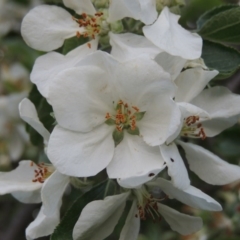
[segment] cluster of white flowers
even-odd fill
[[[223,185],[240,179],[240,167],[228,163],[202,147],[182,140],[196,138],[203,139],[214,136],[236,123],[240,112],[240,96],[232,93],[227,88],[220,86],[210,87],[208,82],[219,73],[215,70],[208,70],[201,58],[202,40],[200,36],[184,29],[178,24],[179,16],[171,12],[168,7],[162,8],[159,14],[155,0],[127,0],[93,1],[95,5],[89,0],[62,0],[65,6],[75,11],[74,17],[65,9],[52,5],[42,5],[34,8],[23,19],[21,30],[25,42],[32,48],[43,51],[51,51],[60,48],[66,39],[74,37],[90,40],[65,55],[55,52],[49,52],[39,57],[35,62],[30,78],[43,96],[53,108],[56,125],[50,134],[39,120],[34,105],[26,98],[19,104],[20,117],[38,131],[44,137],[45,151],[52,164],[36,163],[24,159],[16,169],[10,172],[0,173],[0,194],[11,193],[22,202],[42,202],[42,207],[39,214],[26,230],[28,240],[51,234],[60,221],[59,211],[63,194],[72,177],[80,178],[94,176],[105,169],[110,179],[116,179],[122,190],[118,195],[110,196],[102,200],[90,202],[83,210],[73,230],[73,239],[104,239],[113,232],[115,226],[121,216],[127,200],[132,200],[132,205],[120,236],[120,240],[137,239],[140,226],[140,219],[152,218],[156,220],[162,216],[172,229],[186,236],[202,228],[202,219],[183,214],[161,203],[165,198],[174,198],[191,207],[213,211],[221,211],[221,206],[215,200],[191,185],[187,170],[178,149],[177,145],[184,149],[190,169],[208,184]],[[142,35],[126,32],[120,20],[126,18],[131,18],[142,22]],[[108,36],[110,53],[98,49],[99,42]],[[166,180],[157,176],[166,168],[171,181]],[[161,191],[168,197],[161,197]]]

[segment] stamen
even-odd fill
[[[32,167],[37,167],[37,169],[34,169],[35,175],[34,174],[34,179],[31,181],[34,182],[44,183],[44,182],[55,170],[55,169],[51,164],[39,163],[41,164],[36,164],[33,162],[31,162],[30,165]]]
[[[181,135],[188,137],[199,138],[201,138],[203,141],[206,137],[206,135],[201,123],[196,123],[201,120],[199,116],[190,116],[185,119],[185,122],[182,128]]]

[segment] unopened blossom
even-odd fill
[[[172,99],[175,89],[174,85],[162,68],[151,60],[140,58],[120,64],[108,54],[99,51],[92,54],[81,61],[77,67],[60,72],[53,81],[49,91],[49,99],[53,107],[55,117],[58,124],[51,134],[48,149],[48,156],[59,171],[64,174],[79,177],[94,176],[106,167],[110,178],[126,178],[131,177],[135,178],[133,185],[138,185],[149,180],[162,170],[165,166],[159,151],[158,145],[162,144],[180,125],[180,112]]]
[[[74,18],[69,12],[62,8],[57,6],[43,5],[37,7],[32,10],[24,17],[21,29],[22,35],[26,43],[33,48],[44,51],[50,51],[58,48],[63,45],[64,40],[75,36],[78,37],[82,36],[86,38],[97,39],[102,35],[106,35],[114,27],[115,21],[127,16],[139,19],[140,18],[147,23],[151,23],[155,20],[157,13],[152,0],[135,0],[130,2],[124,0],[111,2],[108,13],[104,13],[103,11],[97,11],[90,0],[78,1],[63,0],[65,6],[74,10],[82,18]],[[89,48],[91,48],[91,44],[89,43]],[[44,14],[45,18],[41,18]]]
[[[153,181],[146,185],[144,185],[137,189],[130,189],[132,190],[121,194],[107,197],[103,200],[94,201],[86,205],[81,214],[73,230],[73,239],[93,239],[97,237],[100,240],[104,239],[113,232],[115,226],[119,220],[123,212],[127,200],[132,200],[132,206],[129,212],[123,228],[120,235],[120,240],[137,239],[140,227],[140,220],[152,220],[155,222],[160,222],[163,217],[173,230],[178,232],[183,235],[188,235],[201,229],[202,225],[202,221],[199,217],[194,217],[183,214],[161,203],[162,202],[167,199],[167,195],[171,198],[175,198],[186,204],[195,208],[216,211],[221,211],[221,206],[216,201],[199,190],[191,186],[186,191],[182,191],[174,187],[171,182],[159,178],[155,181]]]

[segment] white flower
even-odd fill
[[[36,218],[28,227],[26,231],[27,240],[30,240],[51,234],[60,221],[60,209],[62,196],[69,182],[69,177],[58,172],[53,165],[44,163],[36,164],[31,161],[21,161],[19,167],[8,173],[0,173],[0,183],[1,187],[0,194],[12,193],[13,196],[19,200],[26,203],[38,202],[42,202],[41,210]],[[50,134],[40,121],[39,121],[35,107],[29,100],[24,98],[19,105],[19,110],[21,118],[29,124],[44,138],[44,142],[47,148],[47,146]]]
[[[147,23],[151,23],[155,20],[157,13],[152,0],[135,0],[130,2],[125,0],[112,1],[109,10],[109,18],[102,12],[97,12],[90,0],[78,1],[74,0],[63,0],[65,6],[70,8],[83,17],[81,19],[77,19],[71,16],[69,12],[60,7],[47,5],[38,6],[32,10],[24,17],[21,29],[22,35],[25,41],[29,46],[38,50],[49,51],[59,48],[63,44],[64,40],[75,36],[80,37],[80,36],[94,38],[98,39],[98,34],[107,34],[111,29],[111,23],[112,23],[127,16],[140,19]],[[45,18],[41,18],[44,14]],[[91,47],[90,43],[88,47]]]
[[[23,125],[20,119],[18,112],[18,105],[21,100],[25,97],[26,93],[19,93],[17,94],[13,94],[6,96],[1,96],[0,99],[0,137],[1,141],[5,142],[7,146],[7,151],[10,156],[11,160],[18,160],[22,153],[23,153],[25,145],[28,140],[28,137]]]
[[[183,235],[187,235],[198,231],[202,226],[202,220],[197,217],[192,217],[181,213],[167,206],[159,203],[165,199],[163,192],[173,198],[175,198],[188,205],[196,208],[215,211],[221,211],[221,206],[216,201],[197,189],[191,186],[186,191],[182,191],[176,188],[168,181],[159,178],[155,181],[151,182],[145,186],[117,195],[107,197],[103,200],[94,201],[86,205],[81,214],[73,230],[73,239],[94,239],[96,238],[100,240],[104,239],[113,232],[114,228],[122,214],[127,200],[130,196],[133,201],[132,206],[129,212],[123,228],[120,235],[120,240],[133,240],[137,239],[140,227],[140,220],[152,219],[155,221],[160,221],[162,216],[174,231],[176,231]]]
[[[232,93],[225,87],[219,86],[204,89],[210,80],[218,74],[216,70],[211,71],[202,69],[198,64],[197,67],[188,69],[180,73],[181,69],[185,64],[184,59],[175,58],[162,52],[156,59],[156,60],[164,69],[170,73],[178,88],[176,92],[175,99],[182,112],[182,125],[167,141],[167,145],[160,146],[161,153],[168,167],[168,173],[172,178],[173,183],[179,188],[184,189],[188,187],[189,181],[185,166],[176,146],[172,141],[180,135],[186,137],[203,139],[214,136],[237,122],[237,117],[240,112],[239,106],[240,102],[240,96]],[[180,141],[175,142],[185,149],[187,159],[190,165],[190,169],[194,171],[201,179],[211,184],[221,185],[230,183],[240,178],[240,167],[235,165],[230,164],[220,159],[220,158],[201,147],[190,143],[184,143]],[[178,62],[178,65],[174,63]]]
[[[165,167],[157,145],[164,143],[168,136],[178,128],[180,123],[180,112],[173,102],[174,86],[166,73],[154,61],[141,58],[122,63],[116,61],[107,54],[102,52],[96,52],[80,62],[78,67],[65,70],[56,76],[50,88],[49,97],[58,124],[54,129],[51,135],[48,148],[48,156],[53,163],[60,172],[67,175],[82,177],[93,176],[107,167],[107,171],[110,178],[123,178],[136,177],[134,185],[138,185],[150,179]]]
[[[178,20],[180,16],[171,13],[167,7],[165,7],[159,16],[156,22],[151,25],[143,27],[144,36],[140,36],[135,34],[130,33],[118,34],[109,33],[110,37],[110,42],[112,46],[111,54],[119,60],[124,61],[135,58],[139,55],[147,55],[153,58],[161,52],[165,52],[175,56],[190,60],[199,58],[201,56],[202,48],[202,41],[201,37],[194,33],[188,31],[183,28],[178,24]]]
[[[37,86],[39,91],[44,97],[48,99],[49,87],[53,78],[61,71],[71,67],[74,67],[78,62],[89,54],[97,50],[97,40],[92,40],[88,43],[80,46],[71,51],[65,55],[55,52],[50,52],[37,58],[34,64],[30,77],[31,81]],[[87,47],[90,42],[91,48]]]
[[[201,37],[197,34],[191,32],[182,28],[178,22],[180,16],[175,14],[171,13],[166,6],[162,11],[157,20],[157,21],[150,26],[143,27],[143,32],[146,38],[150,41],[156,46],[162,50],[174,56],[179,56],[186,59],[196,59],[201,56],[202,48],[202,41]]]

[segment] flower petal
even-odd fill
[[[238,116],[233,116],[235,117],[225,118],[215,118],[211,120],[208,120],[204,121],[201,123],[204,129],[206,136],[211,137],[215,136],[222,132],[224,130],[231,127],[235,124],[236,124],[239,118]]]
[[[49,99],[53,107],[56,119],[59,125],[70,130],[85,132],[91,131],[95,127],[105,122],[105,117],[107,112],[111,114],[114,110],[113,103],[114,97],[112,97],[113,93],[111,88],[108,83],[108,75],[99,68],[94,66],[80,66],[82,67],[72,68],[62,71],[52,82],[49,92]]]
[[[189,179],[187,170],[176,146],[174,142],[166,146],[165,144],[164,144],[160,146],[160,150],[163,158],[168,168],[168,174],[171,178],[174,186],[182,190],[183,190],[187,189],[190,185],[190,181]]]
[[[69,177],[64,175],[63,175],[57,171],[56,171],[44,182],[41,193],[44,208],[43,212],[46,216],[51,217],[55,214],[62,202],[62,198],[63,194],[64,193],[69,182]]]
[[[64,5],[69,8],[73,9],[77,14],[82,15],[80,14],[84,13],[91,15],[94,15],[96,11],[93,5],[91,0],[80,0],[82,1],[76,0],[63,0]]]
[[[105,239],[107,236],[111,234],[121,215],[124,209],[127,199],[129,195],[129,192],[107,197],[103,200],[93,201],[86,205],[82,211],[80,216],[73,230],[73,239],[76,240],[86,239],[91,240],[97,240],[95,239],[101,240]]]
[[[166,72],[170,73],[172,80],[174,81],[178,75],[179,75],[182,70],[184,66],[187,61],[188,60],[186,60],[182,58],[177,56],[173,56],[165,52],[161,52],[156,56],[155,60]]]
[[[25,98],[20,102],[19,107],[19,109],[20,117],[31,126],[44,138],[45,143],[46,145],[49,139],[50,135],[50,134],[48,131],[40,121],[38,117],[36,109],[32,102],[29,99]]]
[[[66,55],[63,55],[59,53],[55,52],[51,52],[41,56],[37,58],[34,65],[31,73],[30,78],[33,83],[37,85],[39,92],[46,98],[48,98],[49,86],[54,77],[61,71],[66,69],[70,67],[74,67],[78,61],[79,61],[89,54],[97,50],[97,40],[93,40],[89,42],[76,48],[71,51]],[[88,44],[91,44],[91,48],[89,48]]]
[[[170,75],[163,70],[154,60],[143,58],[145,57],[139,57],[127,62],[120,63],[115,67],[114,76],[115,76],[114,81],[116,88],[119,93],[121,100],[122,100],[132,106],[137,106],[142,111],[147,111],[148,107],[151,106],[152,99],[160,95],[164,95],[169,100],[175,93],[175,87],[174,83],[170,80]]]
[[[75,36],[77,31],[81,30],[78,25],[72,18],[71,14],[62,8],[57,6],[44,5],[40,5],[31,10],[23,19],[21,27],[21,31],[23,38],[28,45],[33,48],[42,51],[50,51],[61,47],[65,39]]]
[[[59,126],[55,127],[50,137],[50,140],[48,146],[48,156],[51,161],[58,170],[63,174],[79,177],[87,177],[95,175],[106,167],[112,159],[114,151],[114,142],[112,136],[113,128],[105,124],[93,129],[90,133],[81,133],[69,131],[64,129]]]
[[[147,144],[151,146],[155,146],[163,144],[167,140],[169,136],[176,132],[181,124],[181,112],[176,103],[169,98],[163,95],[159,95],[157,98],[153,99],[148,107],[143,119],[136,123],[140,130],[140,133]]]
[[[201,92],[205,88],[209,81],[215,77],[218,73],[216,70],[210,71],[203,70],[202,68],[191,68],[193,69],[188,69],[182,72],[175,81],[176,86],[177,85],[178,89],[176,93],[175,100],[175,101],[180,102],[189,102]]]
[[[198,217],[194,217],[184,214],[181,213],[165,205],[158,203],[158,212],[165,218],[166,222],[170,225],[171,229],[183,235],[188,235],[193,233],[196,232],[202,228],[202,219]]]
[[[172,183],[171,182],[161,178],[157,178],[154,182],[150,182],[147,186],[153,186],[160,187],[161,190],[171,198],[174,198],[191,207],[205,210],[214,211],[221,211],[222,209],[221,205],[212,198],[193,186],[189,186],[187,189],[183,190],[179,190],[178,188],[174,187]]]
[[[126,17],[134,18],[136,20],[140,20],[146,24],[151,24],[157,17],[156,4],[155,0],[130,0],[132,1],[124,0],[112,0],[109,7],[109,17],[108,21],[111,22],[117,21],[122,19]]]
[[[122,229],[119,240],[137,240],[140,228],[140,218],[136,218],[135,214],[139,212],[138,211],[136,201],[133,201],[132,206],[129,212],[123,228]]]
[[[179,56],[186,59],[195,59],[201,57],[202,44],[202,40],[200,36],[194,33],[188,31],[181,27],[178,23],[180,16],[171,13],[166,6],[162,11],[159,17],[155,23],[150,26],[143,27],[143,31],[145,36],[153,43],[162,50],[170,54],[175,56]]]
[[[110,39],[110,43],[112,47],[111,54],[113,56],[117,59],[122,62],[130,60],[135,58],[141,55],[152,58],[152,59],[161,51],[156,46],[152,44],[149,40],[142,36],[130,33],[118,34],[114,34],[111,32],[109,33]]]
[[[185,151],[186,157],[188,161],[191,170],[197,174],[201,179],[210,184],[217,185],[225,185],[240,179],[240,167],[236,165],[230,164],[220,158],[209,151],[197,145],[189,143],[185,143],[181,141],[176,142],[181,146],[182,146]]]
[[[163,164],[163,160],[161,157],[158,147],[151,147],[146,144],[139,136],[135,136],[125,133],[123,141],[116,147],[113,159],[107,167],[107,171],[109,178],[118,178],[119,184],[125,187],[132,188],[140,185],[152,179],[158,173],[166,167]]]
[[[34,170],[38,169],[37,168],[35,164],[34,165],[32,161],[26,160],[22,160],[24,161],[19,162],[19,166],[15,169],[9,172],[1,172],[0,175],[0,193],[1,195],[13,192],[20,191],[34,191],[41,188],[43,184],[36,182],[31,181],[35,178],[35,174]]]
[[[232,92],[225,87],[221,86],[217,86],[207,89],[203,90],[198,96],[191,101],[191,103],[203,109],[209,113],[212,119],[213,118],[228,118],[239,114],[240,112],[240,96],[236,94],[230,93]]]
[[[15,198],[19,201],[23,203],[40,203],[42,202],[41,195],[41,189],[36,189],[38,190],[27,192],[22,192],[24,191],[18,192],[14,192],[13,191],[12,196]]]
[[[60,221],[60,216],[59,212],[53,217],[48,217],[43,214],[44,207],[41,207],[40,211],[38,214],[38,215],[34,221],[27,227],[26,232],[26,236],[27,240],[31,240],[36,239],[40,237],[46,236],[51,234],[59,223]]]

